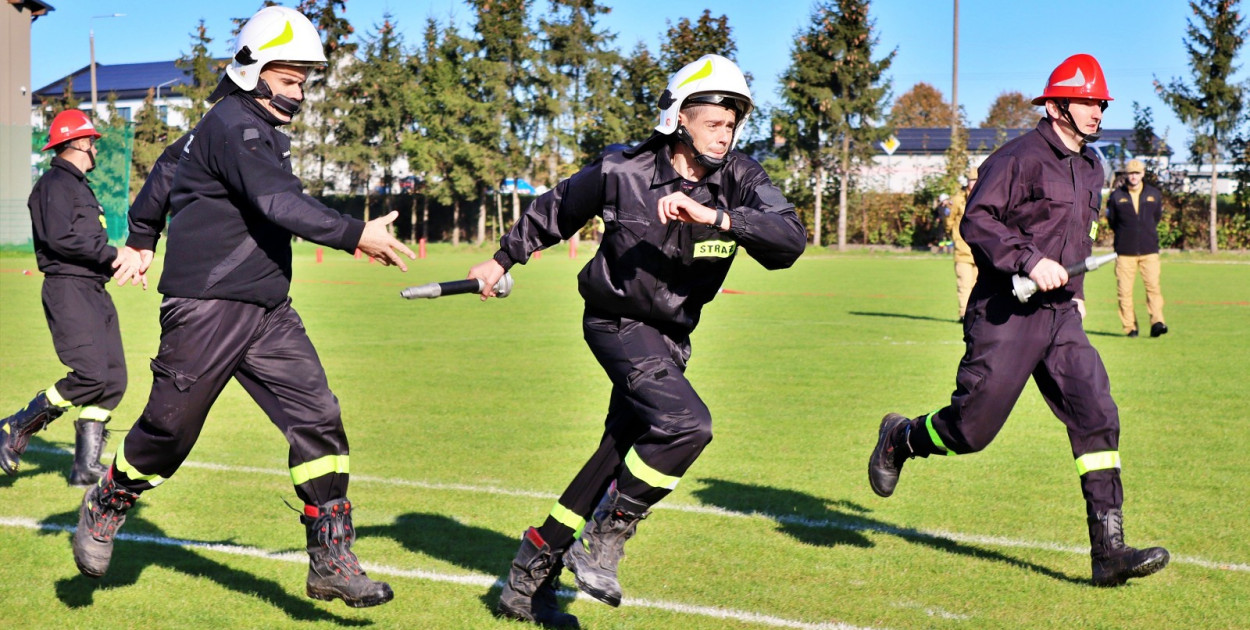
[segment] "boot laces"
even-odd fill
[[[357,556],[350,549],[355,537],[349,516],[351,507],[349,502],[340,506],[336,505],[329,511],[322,514],[315,525],[318,543],[323,549],[322,554],[336,574],[350,580],[352,575],[365,575]]]
[[[99,486],[96,499],[89,511],[91,517],[90,532],[94,538],[103,542],[112,540],[125,517],[125,513],[133,506],[138,495],[118,487],[111,481],[105,486]]]

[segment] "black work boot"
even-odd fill
[[[106,573],[110,563],[115,535],[126,519],[126,513],[134,504],[139,495],[117,486],[110,473],[106,473],[98,485],[91,486],[85,493],[80,509],[78,525],[72,540],[73,555],[80,572],[87,577],[98,578]]]
[[[0,421],[0,466],[7,475],[17,474],[21,456],[27,447],[30,437],[64,413],[64,409],[52,404],[48,399],[45,392],[40,391],[26,407],[14,414]]]
[[[109,434],[105,429],[106,421],[84,420],[80,418],[75,421],[76,436],[75,445],[75,457],[68,484],[75,486],[85,486],[97,483],[106,473],[108,468],[99,461]]]
[[[307,548],[310,558],[306,590],[308,597],[319,600],[341,599],[349,606],[359,608],[383,604],[393,599],[393,592],[387,583],[375,581],[369,578],[360,566],[358,558],[350,548],[356,537],[351,517],[351,504],[345,497],[320,506],[308,506],[300,519],[306,528]],[[316,515],[308,514],[315,511]]]
[[[563,555],[564,564],[574,575],[578,588],[595,598],[614,607],[620,605],[622,593],[617,576],[617,567],[624,554],[624,543],[634,535],[638,522],[647,517],[646,505],[618,492],[614,482],[595,510],[592,519],[586,526],[581,537]]]
[[[871,455],[868,470],[870,485],[875,493],[883,498],[891,496],[897,484],[903,463],[913,455],[907,439],[909,419],[897,413],[889,413],[882,419],[879,429],[879,439]]]
[[[1111,509],[1104,512],[1097,512],[1093,518],[1088,519],[1089,534],[1091,542],[1092,582],[1095,586],[1110,587],[1121,585],[1128,579],[1148,576],[1165,568],[1170,558],[1168,551],[1160,546],[1139,550],[1124,544],[1122,524],[1123,518],[1121,510]]]
[[[515,619],[533,622],[551,628],[580,628],[577,617],[560,611],[557,603],[556,588],[563,566],[559,557],[546,543],[532,526],[522,536],[520,549],[512,562],[496,611],[500,615]]]

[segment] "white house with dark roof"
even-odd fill
[[[918,188],[924,180],[943,174],[946,168],[946,152],[950,146],[950,128],[900,128],[895,131],[896,142],[892,153],[887,153],[886,148],[879,145],[873,159],[873,165],[862,170],[858,176],[867,189],[885,192],[911,192]],[[1092,144],[1103,157],[1108,186],[1116,173],[1131,157],[1148,158],[1156,168],[1163,169],[1169,167],[1172,150],[1158,135],[1153,137],[1153,147],[1136,147],[1133,129],[1104,129],[1100,140]],[[1033,128],[1008,129],[975,128],[968,130],[967,151],[971,166],[978,166],[997,148]]]
[[[154,106],[160,108],[161,117],[165,122],[183,129],[189,126],[177,108],[190,106],[190,100],[178,93],[181,87],[192,84],[190,72],[178,67],[175,61],[154,62],[119,64],[96,64],[97,117],[107,119],[107,102],[111,95],[115,95],[118,112],[126,120],[132,120],[142,106],[150,90],[154,96]],[[32,124],[42,126],[42,117],[38,110],[43,99],[60,97],[65,93],[66,85],[72,81],[73,94],[82,102],[81,109],[90,110],[91,86],[90,65],[76,71],[34,91],[32,95]]]

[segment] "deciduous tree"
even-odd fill
[[[1018,91],[1004,91],[998,95],[992,104],[985,119],[981,122],[980,127],[984,128],[1007,129],[1030,128],[1036,125],[1042,114],[1039,108],[1031,104],[1031,99]]]
[[[890,113],[890,122],[896,128],[947,128],[951,126],[952,108],[938,89],[926,82],[919,82],[897,99]]]

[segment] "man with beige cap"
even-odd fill
[[[1160,270],[1159,243],[1157,227],[1162,217],[1162,195],[1159,189],[1143,182],[1145,167],[1141,160],[1133,159],[1127,164],[1124,184],[1112,192],[1107,201],[1106,212],[1109,226],[1114,232],[1114,249],[1118,256],[1115,267],[1120,317],[1124,332],[1130,337],[1138,337],[1138,328],[1134,309],[1133,292],[1136,275],[1140,271],[1145,288],[1147,309],[1151,321],[1150,337],[1158,337],[1169,332],[1163,314],[1164,301],[1160,287]]]

